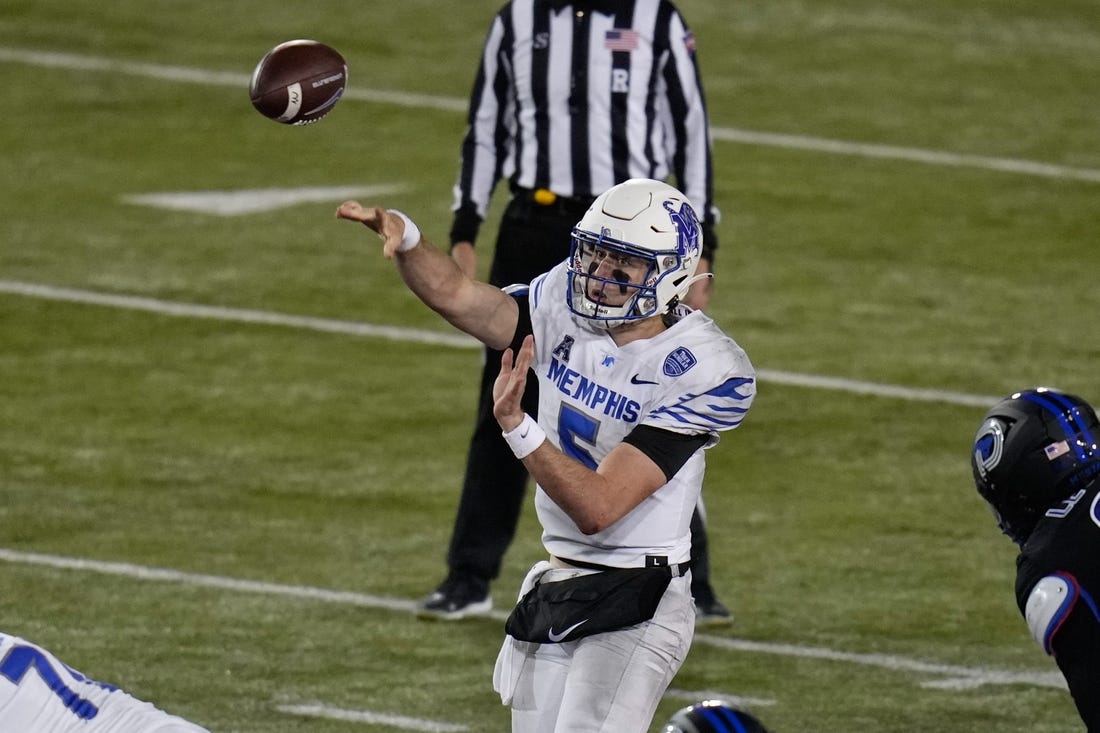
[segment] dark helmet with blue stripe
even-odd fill
[[[1100,473],[1100,427],[1095,410],[1081,397],[1047,388],[1036,388],[1015,393],[994,405],[986,415],[976,435],[971,454],[973,475],[977,490],[993,510],[1002,531],[1018,544],[1024,544],[1040,519],[1050,510],[1056,512],[1065,501],[1090,484]]]
[[[662,733],[769,733],[762,723],[752,715],[721,700],[706,700],[682,709],[674,714]]]

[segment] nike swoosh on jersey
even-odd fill
[[[558,643],[562,641],[573,631],[588,621],[585,619],[567,628],[562,633],[555,633],[552,627],[548,630],[547,635],[549,641],[553,643]]]
[[[633,374],[630,380],[632,384],[639,385],[655,385],[659,383],[655,381],[645,380],[640,378],[638,374]]]

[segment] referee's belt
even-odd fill
[[[594,199],[583,197],[571,197],[561,196],[546,188],[531,189],[516,187],[513,191],[513,196],[519,200],[529,202],[541,207],[580,217],[588,210]]]
[[[667,556],[647,555],[645,559],[645,567],[668,567],[673,577],[682,577],[692,566],[691,560],[676,564],[669,564]],[[621,569],[616,567],[552,556],[550,564],[559,567],[572,567],[602,571]]]

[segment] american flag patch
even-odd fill
[[[694,35],[689,30],[684,37],[684,44],[687,49],[690,53],[695,53],[696,49],[696,44]]]
[[[1063,440],[1046,446],[1044,450],[1048,461],[1052,461],[1061,456],[1069,452],[1070,449],[1066,440]]]
[[[639,35],[637,31],[630,29],[612,29],[605,32],[605,48],[614,51],[632,51],[637,49],[639,45]]]

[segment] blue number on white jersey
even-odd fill
[[[558,433],[561,444],[561,450],[567,455],[573,458],[592,470],[596,469],[598,465],[587,449],[577,444],[577,438],[591,445],[595,445],[600,423],[570,405],[562,403],[560,410],[558,424]]]
[[[61,675],[46,655],[35,647],[17,644],[12,647],[0,664],[0,674],[15,684],[19,684],[29,670],[33,668],[54,694],[60,698],[64,705],[80,718],[90,720],[98,714],[99,708],[91,702],[82,698],[67,686]],[[112,691],[118,688],[91,680],[65,665],[64,669],[76,680],[93,684]]]

